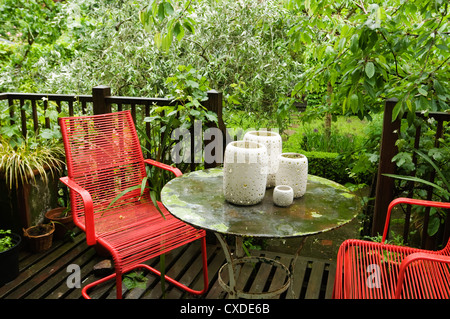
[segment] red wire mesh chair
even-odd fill
[[[200,291],[195,291],[167,276],[165,277],[167,281],[193,294],[203,294],[207,290],[208,282],[205,231],[196,229],[175,218],[159,202],[158,205],[165,218],[161,214],[152,202],[148,189],[141,197],[141,188],[126,193],[111,205],[114,199],[125,190],[133,186],[140,185],[146,175],[145,163],[173,172],[177,177],[183,173],[176,168],[151,160],[144,160],[130,111],[100,115],[60,118],[60,123],[66,154],[68,176],[60,178],[62,182],[69,187],[72,213],[75,224],[86,233],[87,245],[98,244],[106,248],[114,259],[115,273],[83,287],[82,293],[85,298],[90,298],[86,291],[92,287],[115,277],[117,298],[122,298],[122,275],[136,268],[145,268],[160,276],[159,271],[143,263],[145,261],[165,253],[173,249],[194,241],[200,239],[202,249],[204,289]]]
[[[333,298],[344,298],[357,299],[362,298],[375,299],[406,298],[417,299],[429,299],[450,298],[450,240],[442,250],[434,251],[387,244],[385,242],[389,226],[391,211],[394,206],[400,204],[407,204],[450,209],[450,203],[438,202],[406,198],[399,198],[392,201],[389,205],[381,243],[350,239],[343,242],[338,252],[336,275],[333,294]]]

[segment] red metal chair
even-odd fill
[[[99,244],[108,250],[113,258],[115,267],[115,273],[83,287],[82,293],[85,298],[90,298],[87,292],[89,288],[116,277],[116,290],[117,298],[122,298],[122,275],[136,268],[145,268],[160,276],[159,271],[143,263],[143,262],[186,244],[200,239],[202,247],[204,290],[196,291],[169,277],[165,277],[167,281],[193,294],[203,294],[208,289],[208,282],[205,231],[196,229],[175,218],[158,202],[159,207],[164,214],[164,218],[154,205],[147,189],[142,197],[140,188],[126,193],[111,205],[114,198],[128,188],[141,184],[146,174],[145,163],[173,172],[177,177],[183,173],[176,168],[151,160],[144,160],[140,145],[131,115],[129,111],[101,115],[60,118],[60,123],[66,154],[68,176],[61,178],[62,182],[69,187],[72,213],[75,224],[86,233],[87,245]]]
[[[361,298],[380,299],[400,298],[405,299],[429,299],[450,298],[450,240],[442,250],[436,251],[385,244],[392,208],[398,204],[407,204],[450,209],[450,203],[437,202],[405,198],[398,198],[391,202],[388,209],[384,231],[381,243],[353,239],[344,241],[340,247],[337,258],[337,268],[333,294],[333,298],[340,299],[357,299]]]

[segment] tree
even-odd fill
[[[306,47],[305,54],[310,67],[304,74],[302,79],[296,84],[294,94],[314,92],[330,85],[334,88],[330,91],[331,111],[347,114],[356,114],[360,117],[370,117],[370,113],[382,110],[382,100],[395,96],[399,101],[394,110],[394,118],[401,116],[406,112],[413,115],[415,111],[440,111],[449,109],[450,95],[449,83],[450,33],[448,2],[443,0],[420,1],[386,0],[379,4],[371,3],[367,0],[349,1],[314,0],[306,1],[291,0],[286,2],[286,6],[294,13],[296,18],[290,32],[291,38],[296,47]],[[330,110],[320,109],[322,113]]]

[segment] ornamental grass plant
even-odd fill
[[[48,182],[48,177],[47,172],[53,175],[60,172],[64,166],[64,150],[62,144],[55,142],[43,141],[39,142],[34,138],[29,138],[17,144],[10,139],[1,136],[0,141],[0,176],[5,179],[6,183],[10,189],[17,188],[22,184],[31,183],[36,183],[36,176],[40,176],[44,182]]]

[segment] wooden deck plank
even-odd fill
[[[284,284],[285,281],[287,276],[285,271],[281,268],[277,267],[273,276],[273,278],[268,289],[268,291],[273,291],[276,289],[280,288],[280,285]],[[281,255],[280,256],[278,261],[283,264],[285,265],[289,265],[292,259],[292,256],[284,255],[285,254]],[[283,296],[280,295],[272,297],[275,299],[278,299]],[[284,296],[286,293],[282,295]]]
[[[37,254],[30,253],[26,251],[21,252],[20,267],[21,272],[15,280],[0,287],[0,299],[81,299],[81,289],[68,287],[66,281],[69,274],[66,267],[70,264],[80,265],[81,273],[82,287],[100,278],[93,273],[93,265],[106,258],[97,254],[94,248],[86,245],[84,234],[78,234],[73,242],[55,242],[52,248],[46,252]],[[299,257],[295,266],[293,281],[291,286],[293,291],[274,298],[331,298],[335,272],[335,266],[333,262],[305,257]],[[193,243],[166,254],[166,273],[197,290],[202,289],[203,281],[200,245]],[[287,276],[282,268],[263,263],[254,265],[244,264],[238,282],[239,287],[254,292],[260,292],[280,288]],[[222,299],[228,297],[218,282],[218,271],[226,261],[220,245],[207,244],[209,288],[204,296],[193,296],[168,283],[166,285],[166,298],[179,299],[203,298],[208,299]],[[123,284],[124,298],[133,299],[155,299],[162,298],[160,278],[152,273],[147,273],[146,289],[136,288],[128,291]],[[115,298],[116,294],[114,279],[90,291],[91,298]],[[287,266],[292,262],[293,256],[277,252],[259,251],[252,251],[252,255],[259,256],[264,256],[280,261]],[[159,270],[159,257],[146,262],[155,268]],[[228,272],[226,268],[222,274],[223,280],[228,281]]]
[[[28,258],[20,269],[22,270],[17,278],[11,283],[9,283],[0,288],[0,297],[3,298],[7,294],[6,299],[18,299],[22,298],[32,289],[33,289],[50,276],[51,276],[56,268],[60,268],[62,263],[64,263],[64,256],[70,249],[79,249],[77,244],[81,243],[84,239],[83,236],[78,236],[74,242],[66,242],[61,245],[57,245],[48,251],[34,254],[31,259],[36,262],[30,264]]]
[[[313,261],[310,272],[308,284],[306,292],[305,299],[319,299],[319,296],[322,283],[323,275],[325,267],[325,262],[319,261]]]
[[[219,269],[224,263],[225,258],[221,247],[214,245],[207,245],[208,253],[208,278],[209,282],[208,284],[209,290],[214,283],[217,279]],[[198,277],[195,281],[193,285],[193,290],[199,290],[203,289],[203,277]],[[188,298],[194,298],[189,293],[183,297]]]
[[[84,254],[75,259],[73,263],[80,266],[80,277],[84,278],[91,272],[93,267],[98,261],[98,255],[96,255],[95,248],[89,247]],[[45,298],[50,299],[58,299],[62,298],[69,299],[77,299],[81,298],[81,289],[75,288],[69,288],[66,281],[64,281]],[[68,274],[66,272],[66,277]]]
[[[186,263],[191,261],[192,255],[196,253],[198,247],[194,243],[190,245],[184,250],[176,254],[170,253],[166,254],[166,259],[165,257],[166,265],[166,275],[176,280],[179,280],[179,276],[183,274]],[[158,279],[156,285],[152,288],[150,292],[143,296],[144,299],[161,299],[163,292],[162,282]],[[171,284],[166,281],[165,284],[166,294],[173,288]],[[176,263],[179,259],[183,262]],[[159,266],[154,268],[159,270]]]
[[[297,299],[301,298],[302,289],[303,289],[306,272],[308,265],[308,260],[298,257],[293,268],[291,280],[291,284],[286,295],[286,299]]]
[[[336,272],[336,265],[337,264],[333,263],[328,266],[328,275],[325,294],[325,299],[332,299],[332,295],[333,291],[335,278]]]

